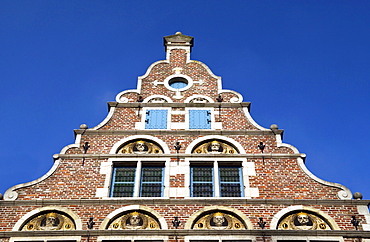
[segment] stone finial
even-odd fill
[[[88,126],[85,124],[81,124],[80,127],[80,129],[88,129]]]
[[[176,32],[176,34],[167,36],[164,37],[164,45],[166,48],[166,53],[168,49],[169,50],[170,47],[176,47],[184,49],[190,49],[190,52],[193,45],[193,37],[184,35],[180,32]]]
[[[271,130],[278,130],[278,125],[274,124],[273,123],[270,127]]]
[[[353,194],[353,198],[357,200],[362,200],[363,196],[360,192],[356,192]]]

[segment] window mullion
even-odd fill
[[[136,171],[135,176],[134,193],[133,197],[139,197],[141,181],[141,175],[142,163],[140,159],[137,163]]]
[[[214,161],[214,177],[213,175],[214,179],[214,196],[216,197],[220,197],[220,185],[219,168],[218,161]]]

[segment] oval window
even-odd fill
[[[188,81],[185,78],[181,77],[177,77],[170,79],[168,83],[169,83],[169,86],[175,89],[181,89],[187,86],[188,85]]]

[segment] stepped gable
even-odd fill
[[[261,126],[250,116],[250,102],[244,102],[240,93],[222,88],[222,79],[213,73],[207,65],[190,57],[194,42],[192,37],[178,33],[164,37],[166,59],[151,64],[144,75],[138,77],[137,88],[120,91],[113,102],[108,102],[108,113],[102,122],[90,128],[85,124],[74,130],[75,141],[53,156],[55,165],[40,179],[10,187],[0,202],[0,223],[0,231],[4,231],[3,242],[32,241],[86,241],[90,242],[129,241],[195,242],[202,241],[278,242],[287,241],[355,241],[360,235],[365,237],[370,229],[370,217],[367,207],[368,201],[361,200],[362,195],[357,192],[353,201],[351,191],[343,185],[323,180],[311,173],[305,165],[306,155],[299,152],[297,148],[282,141],[283,131],[274,124],[267,128]],[[353,229],[363,230],[354,236]]]

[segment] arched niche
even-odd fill
[[[185,153],[188,154],[193,154],[191,153],[200,154],[245,154],[245,151],[243,147],[239,143],[234,140],[233,139],[222,136],[216,135],[212,135],[208,136],[205,136],[197,139],[192,142],[186,149]]]
[[[49,206],[36,209],[30,212],[25,215],[17,222],[13,228],[13,231],[38,231],[36,230],[44,231],[67,230],[81,230],[82,228],[81,220],[79,218],[74,212],[69,209],[61,207],[53,206]]]
[[[167,145],[161,140],[155,137],[147,135],[135,135],[121,140],[115,144],[112,148],[110,152],[110,154],[157,154],[170,153],[170,151]]]
[[[332,218],[325,213],[317,209],[310,207],[299,205],[286,208],[282,210],[273,217],[271,224],[271,229],[288,230],[339,230],[339,227]]]
[[[101,230],[123,230],[130,229],[139,230],[141,229],[150,230],[167,229],[167,225],[163,217],[154,210],[150,208],[144,206],[134,205],[130,205],[132,206],[127,206],[116,210],[111,213],[105,218],[100,227]]]
[[[243,213],[236,209],[222,206],[210,206],[200,210],[191,216],[189,218],[185,225],[185,229],[198,229],[221,230],[240,230],[253,229],[253,225],[250,221]]]
[[[187,98],[186,98],[184,102],[187,103],[214,103],[214,102],[210,97],[203,95],[193,95],[191,96]]]
[[[192,149],[191,153],[198,154],[238,154],[239,150],[233,145],[226,141],[218,139],[209,139],[211,140],[206,140],[198,144]]]

